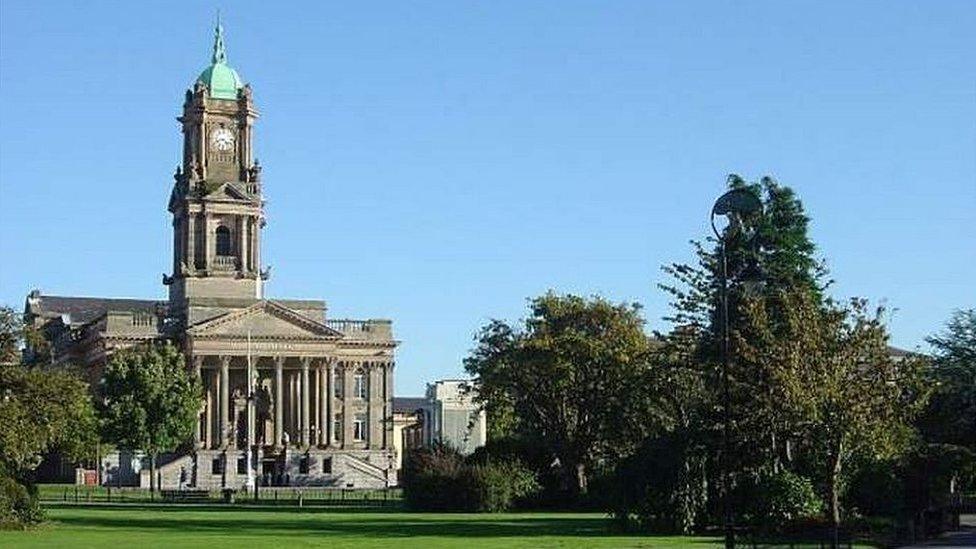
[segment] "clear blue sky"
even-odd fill
[[[797,190],[813,219],[812,232],[836,279],[835,296],[867,296],[897,309],[891,323],[894,344],[914,349],[956,309],[976,304],[976,2],[498,2],[282,3],[260,2],[44,2],[4,0],[0,13],[0,301],[19,308],[31,287],[52,294],[163,298],[160,275],[170,267],[171,235],[166,204],[182,141],[176,121],[184,91],[209,59],[215,10],[222,8],[230,63],[252,84],[261,113],[256,148],[265,170],[268,221],[263,256],[274,266],[270,296],[327,299],[333,316],[393,318],[400,339],[397,393],[418,395],[428,380],[459,374],[474,331],[491,317],[516,319],[524,315],[526,298],[551,289],[644,302],[651,328],[662,328],[667,299],[657,288],[662,263],[692,258],[687,240],[706,236],[708,210],[730,171],[752,179],[769,174]]]

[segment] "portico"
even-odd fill
[[[364,452],[371,464],[382,463],[392,451],[392,385],[394,341],[383,336],[383,321],[341,321],[333,323],[338,329],[306,317],[274,301],[265,300],[202,322],[187,329],[187,349],[193,368],[203,382],[203,397],[194,439],[196,451],[206,454],[237,455],[251,449],[253,473],[261,482],[260,460],[276,460],[286,464],[287,456],[297,453],[311,456],[349,450]],[[287,473],[297,481],[302,472]],[[224,472],[219,470],[222,485],[226,484]]]

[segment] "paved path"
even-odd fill
[[[976,516],[972,515],[964,515],[959,519],[963,529],[958,531],[948,532],[938,538],[919,545],[910,546],[908,549],[930,548],[935,547],[943,549],[954,548],[976,548]]]

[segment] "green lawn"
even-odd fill
[[[585,513],[444,514],[322,509],[166,506],[86,507],[54,504],[47,506],[49,523],[36,530],[24,532],[0,532],[0,548],[39,547],[104,548],[203,547],[208,549],[274,547],[382,548],[386,549],[460,547],[468,549],[490,548],[584,547],[588,549],[643,547],[689,547],[704,548],[720,546],[719,539],[699,537],[648,537],[615,535],[605,517],[599,514]]]

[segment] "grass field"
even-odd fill
[[[55,504],[46,506],[50,522],[36,530],[24,532],[0,532],[0,548],[57,547],[86,548],[127,548],[198,547],[210,549],[228,548],[289,547],[374,548],[386,549],[463,547],[468,549],[501,548],[583,547],[588,549],[650,547],[687,547],[704,548],[720,546],[720,539],[700,537],[649,537],[616,535],[604,515],[572,513],[476,514],[446,514],[295,508],[157,506],[80,506]]]

